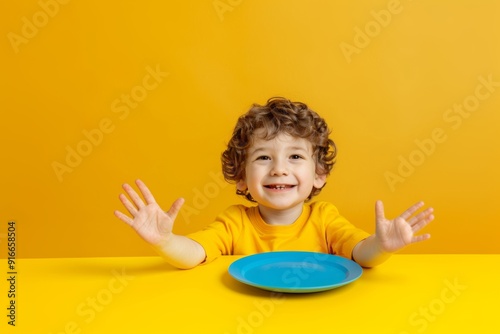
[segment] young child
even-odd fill
[[[304,104],[281,98],[272,98],[263,106],[254,104],[248,112],[239,118],[228,146],[222,155],[222,165],[225,179],[236,184],[237,193],[258,204],[254,206],[233,205],[219,215],[215,221],[202,230],[185,236],[172,233],[173,224],[184,200],[180,198],[175,201],[167,213],[162,210],[144,183],[138,179],[136,183],[145,201],[139,195],[130,185],[124,183],[123,188],[130,198],[121,193],[119,198],[132,218],[119,211],[114,211],[117,217],[132,227],[145,241],[149,243],[173,266],[186,269],[211,261],[221,255],[244,255],[277,250],[296,250],[321,252],[340,255],[353,260],[365,267],[372,267],[386,260],[391,254],[410,244],[428,239],[430,234],[414,235],[434,219],[432,208],[416,213],[423,206],[422,202],[416,203],[393,220],[385,219],[382,201],[375,203],[376,233],[371,235],[355,227],[339,214],[335,206],[326,202],[308,202],[312,197],[320,193],[335,162],[336,145],[329,137],[330,132],[324,120]]]

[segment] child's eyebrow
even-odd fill
[[[308,149],[300,146],[290,146],[292,147],[287,147],[287,150],[290,151],[300,151],[308,153],[309,151]],[[264,147],[258,147],[253,149],[249,152],[249,156],[253,155],[260,152],[264,151],[264,152],[268,150],[268,148]]]
[[[291,146],[293,147],[289,147],[289,150],[297,151],[295,150],[301,151],[308,152],[309,150],[303,147],[295,146]]]
[[[258,147],[254,149],[252,149],[249,153],[249,155],[252,155],[261,151],[265,151],[266,149],[263,147]]]

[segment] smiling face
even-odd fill
[[[258,130],[254,133],[252,145],[248,150],[245,168],[245,177],[237,183],[237,188],[241,191],[247,190],[262,209],[267,210],[278,211],[301,208],[304,202],[311,193],[313,187],[320,188],[325,184],[326,175],[317,175],[316,166],[311,143],[305,139],[293,137],[282,133],[270,140],[262,139],[262,131]]]

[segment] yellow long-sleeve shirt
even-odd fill
[[[211,262],[220,255],[248,255],[262,252],[283,250],[313,251],[339,255],[351,259],[353,250],[356,244],[370,235],[364,231],[357,228],[340,215],[337,209],[333,204],[325,202],[316,202],[304,205],[302,212],[298,219],[291,225],[269,225],[262,218],[257,207],[248,207],[241,205],[232,206],[218,216],[215,221],[200,231],[186,235],[202,245],[206,253],[205,263]]]

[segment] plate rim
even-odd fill
[[[363,273],[363,269],[359,264],[354,261],[338,255],[311,251],[290,250],[288,251],[284,251],[272,251],[246,255],[234,261],[229,265],[228,270],[229,274],[236,280],[244,284],[269,291],[293,293],[304,293],[324,291],[340,287],[351,283],[360,278]],[[326,257],[331,260],[334,260],[335,264],[339,265],[346,269],[349,277],[341,281],[329,284],[320,285],[305,287],[297,287],[277,286],[263,285],[248,279],[241,273],[242,269],[241,267],[244,263],[256,258],[267,258],[271,259],[274,257],[289,256],[292,255],[299,255],[306,260],[309,256]]]

